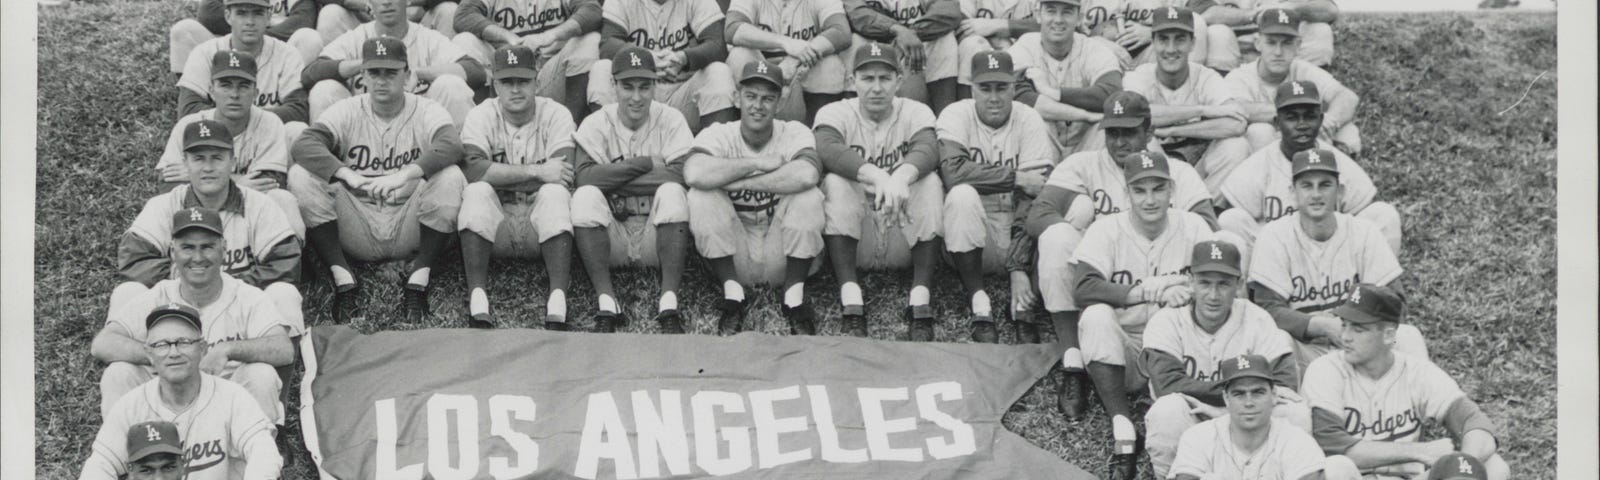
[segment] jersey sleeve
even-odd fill
[[[182,140],[183,130],[188,124],[194,122],[198,118],[198,114],[191,114],[181,119],[175,123],[170,134],[163,151],[155,167],[159,171],[169,165],[178,164],[183,163]]]
[[[1324,471],[1326,459],[1323,451],[1311,435],[1284,422],[1277,425],[1274,429],[1281,428],[1278,434],[1282,445],[1280,452],[1280,464],[1284,479],[1300,479],[1312,474]]]
[[[1018,170],[1044,174],[1048,174],[1057,163],[1059,155],[1055,142],[1042,140],[1052,138],[1052,133],[1042,118],[1032,108],[1017,103],[1014,107],[1014,117],[1021,121],[1018,126],[1023,130],[1019,132],[1023,140],[1021,156],[1018,166]]]
[[[1340,211],[1352,214],[1359,213],[1374,202],[1377,192],[1377,188],[1365,170],[1359,164],[1342,152],[1335,150],[1336,159],[1340,172],[1340,183],[1344,191],[1341,201]]]
[[[1088,194],[1088,171],[1092,166],[1093,162],[1097,161],[1093,152],[1080,152],[1069,156],[1061,162],[1051,173],[1047,180],[1046,185],[1060,188],[1080,194]]]
[[[1075,33],[1077,42],[1082,42],[1084,50],[1083,54],[1082,71],[1084,75],[1084,86],[1093,85],[1101,77],[1110,73],[1121,72],[1121,63],[1107,42],[1090,41],[1088,37]]]
[[[1179,210],[1190,211],[1198,205],[1211,199],[1210,191],[1196,170],[1185,162],[1174,162],[1171,171],[1175,184],[1172,206]]]
[[[244,329],[248,339],[255,339],[262,338],[275,332],[285,332],[281,328],[286,327],[278,310],[262,291],[249,287],[254,290],[250,304],[244,312]],[[247,287],[242,285],[238,287],[243,289]]]
[[[1198,66],[1199,70],[1195,72],[1199,75],[1196,90],[1199,102],[1206,105],[1221,105],[1234,100],[1232,95],[1221,76],[1208,67]]]
[[[1143,347],[1148,350],[1154,350],[1161,351],[1180,359],[1183,357],[1183,344],[1175,324],[1182,319],[1178,309],[1165,308],[1158,311],[1150,318],[1143,336]]]
[[[718,124],[704,129],[698,134],[694,136],[693,141],[692,151],[703,153],[715,157],[729,157],[736,156],[737,152],[729,146],[728,136],[738,136],[737,126],[728,129],[728,124]]]
[[[493,127],[492,109],[495,108],[492,102],[486,102],[483,106],[477,107],[470,110],[464,119],[460,132],[460,140],[463,147],[471,146],[476,147],[486,153],[491,152],[489,133]]]
[[[825,20],[836,15],[843,15],[845,14],[841,0],[811,0],[811,4],[815,15],[815,21],[819,29],[823,27]],[[844,49],[849,48],[849,45],[836,45],[835,48],[840,49]]]
[[[210,57],[215,49],[209,47],[209,41],[193,49],[186,60],[180,77],[176,85],[179,87],[188,89],[204,97],[209,98],[209,87],[211,82]]]
[[[553,101],[547,103],[544,128],[548,139],[547,151],[552,153],[566,148],[573,148],[573,139],[576,126],[571,113],[558,103]],[[566,162],[571,163],[570,157]]]
[[[1177,446],[1176,454],[1169,469],[1168,478],[1175,478],[1180,475],[1188,475],[1203,478],[1212,471],[1211,458],[1215,441],[1210,421],[1187,429],[1181,436]],[[1298,477],[1284,477],[1297,479]]]
[[[607,122],[605,116],[602,112],[595,112],[584,119],[573,135],[573,141],[589,158],[598,163],[608,163],[611,159],[606,148],[605,140],[607,136]]]
[[[1255,332],[1255,338],[1250,350],[1255,353],[1271,361],[1293,353],[1293,341],[1287,332],[1279,329],[1270,314],[1263,309],[1245,300],[1247,325]]]
[[[1301,388],[1301,393],[1312,408],[1320,408],[1330,413],[1343,414],[1343,395],[1346,379],[1341,373],[1335,363],[1343,360],[1342,356],[1335,354],[1330,354],[1314,360],[1307,366]]]
[[[267,418],[258,403],[236,384],[229,384],[228,405],[229,456],[246,459],[246,470],[244,478],[272,478],[281,468],[282,459],[279,455],[274,440],[274,426]],[[225,381],[217,379],[217,391],[223,390]]]
[[[1039,33],[1035,32],[1031,32],[1021,36],[1005,51],[1013,57],[1013,68],[1019,72],[1038,66],[1038,62],[1030,46],[1037,45],[1039,41]]]
[[[287,142],[282,121],[274,114],[262,114],[258,120],[257,131],[251,133],[262,140],[257,153],[249,168],[249,172],[267,171],[281,173],[287,173],[289,166],[289,155]]]
[[[79,480],[116,480],[127,474],[126,465],[127,461],[126,434],[131,425],[123,411],[126,409],[114,407],[104,420],[91,445],[91,453],[80,473]],[[121,402],[114,399],[115,405],[120,406]],[[132,391],[139,392],[140,388]]]
[[[665,112],[662,124],[663,128],[658,139],[662,148],[661,153],[662,157],[669,162],[687,156],[696,144],[696,140],[682,114],[674,108],[663,108],[660,112]]]
[[[692,0],[689,4],[692,8],[690,21],[690,25],[696,35],[701,35],[709,27],[718,21],[723,20],[724,16],[719,5],[714,0]],[[720,42],[723,40],[719,39],[716,41]]]
[[[1394,281],[1403,273],[1403,269],[1380,228],[1376,225],[1368,222],[1368,228],[1365,229],[1361,247],[1364,251],[1362,270],[1362,278],[1373,284],[1380,285],[1386,285]],[[1351,217],[1352,221],[1363,222],[1363,219]]]
[[[786,151],[787,161],[804,161],[811,164],[817,171],[819,175],[826,172],[822,165],[817,152],[813,133],[801,123],[789,121],[787,130],[784,134],[787,140]]]
[[[167,254],[166,246],[171,239],[172,216],[175,212],[169,207],[173,203],[169,193],[154,197],[147,201],[126,232],[147,243],[161,247],[162,253]]]
[[[1220,186],[1220,194],[1229,204],[1233,208],[1238,208],[1249,214],[1251,218],[1259,220],[1263,218],[1262,205],[1266,180],[1263,169],[1258,167],[1263,163],[1259,156],[1264,154],[1264,150],[1250,155]]]
[[[333,137],[335,148],[332,152],[335,158],[344,161],[343,155],[338,149],[350,143],[351,121],[357,115],[361,102],[353,97],[335,103],[317,117],[315,122],[326,127]]]
[[[424,33],[430,58],[426,63],[431,66],[436,65],[441,65],[455,62],[467,56],[465,51],[460,48],[448,37],[434,30],[424,28]]]
[[[1420,406],[1424,416],[1443,423],[1449,409],[1453,403],[1466,396],[1456,381],[1437,365],[1419,357],[1412,357],[1407,360],[1417,372],[1410,382],[1412,395],[1414,399],[1413,404]]]
[[[818,128],[826,126],[833,128],[841,133],[852,131],[855,123],[850,117],[850,102],[839,101],[823,106],[818,112],[813,122],[813,128]],[[942,116],[935,119],[935,124],[941,126],[944,120]]]
[[[1150,100],[1150,104],[1161,104],[1166,103],[1162,98],[1161,92],[1156,89],[1154,75],[1155,64],[1146,64],[1128,71],[1124,76],[1122,86],[1124,90],[1138,93]]]
[[[1108,275],[1113,272],[1114,254],[1114,247],[1117,242],[1116,233],[1118,217],[1113,216],[1103,218],[1091,224],[1085,233],[1074,255],[1073,263],[1092,268],[1104,275]],[[1082,275],[1090,272],[1080,271]]]
[[[1224,87],[1231,99],[1241,103],[1263,103],[1263,99],[1257,99],[1255,93],[1256,89],[1249,77],[1250,73],[1248,68],[1240,68],[1231,72],[1223,78]]]
[[[252,215],[250,220],[252,237],[251,246],[260,263],[265,263],[273,253],[272,249],[285,240],[295,236],[294,230],[289,221],[286,213],[274,202],[264,194],[252,195],[252,201],[264,204],[246,210]]]
[[[1261,229],[1256,240],[1255,249],[1251,259],[1248,273],[1250,281],[1257,283],[1286,299],[1292,294],[1290,264],[1292,258],[1288,243],[1294,240],[1285,236],[1293,234],[1292,229],[1285,228],[1277,222],[1285,221],[1293,222],[1295,217],[1289,216],[1269,224]]]

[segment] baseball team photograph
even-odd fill
[[[1411,480],[1556,478],[1556,268],[1556,192],[1557,54],[1555,2],[1310,0],[61,0],[38,6],[37,186],[34,228],[34,462],[38,478],[94,480],[805,478],[918,479]]]

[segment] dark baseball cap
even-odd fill
[[[1201,241],[1194,246],[1191,259],[1191,273],[1195,274],[1207,272],[1214,272],[1227,274],[1237,277],[1241,277],[1241,254],[1238,248],[1231,243],[1222,241]]]
[[[770,83],[776,88],[781,89],[786,83],[784,79],[782,70],[777,64],[764,59],[759,59],[748,63],[743,67],[737,83],[742,84],[748,81],[756,80],[763,81]]]
[[[1330,311],[1331,314],[1347,321],[1358,324],[1367,324],[1379,322],[1387,322],[1402,323],[1404,307],[1404,299],[1399,293],[1387,287],[1358,283],[1344,302]]]
[[[1427,480],[1486,480],[1487,476],[1483,464],[1476,458],[1470,455],[1457,452],[1440,457],[1430,468]]]
[[[1150,104],[1144,96],[1136,92],[1124,90],[1114,93],[1107,98],[1103,105],[1101,128],[1131,128],[1141,126],[1151,118]]]
[[[1271,374],[1270,365],[1264,356],[1254,354],[1247,354],[1221,361],[1221,382],[1225,386],[1237,380],[1247,378],[1259,378],[1277,385],[1277,381]]]
[[[494,80],[510,78],[534,79],[538,76],[534,66],[536,57],[532,49],[521,45],[513,45],[499,48],[493,53],[492,68]]]
[[[1040,0],[1039,2],[1040,4],[1047,3],[1058,3],[1071,5],[1076,6],[1081,6],[1082,0]]]
[[[618,81],[622,80],[639,78],[653,80],[657,79],[656,66],[652,52],[643,48],[630,46],[619,51],[613,58],[611,70],[613,78]]]
[[[1173,7],[1163,7],[1152,11],[1152,20],[1151,33],[1168,30],[1180,30],[1194,34],[1194,13],[1189,9]]]
[[[250,5],[271,8],[270,0],[224,0],[224,8],[239,5]]]
[[[900,68],[899,50],[893,46],[876,42],[871,42],[858,48],[855,53],[852,71],[858,70],[863,66],[874,63],[882,63],[899,72]]]
[[[154,454],[172,454],[181,456],[184,452],[176,425],[170,422],[162,421],[151,421],[135,424],[127,430],[126,444],[129,462],[136,462]]]
[[[232,134],[225,125],[217,121],[209,119],[201,119],[185,126],[183,137],[183,150],[187,151],[195,147],[208,146],[232,150]]]
[[[222,223],[219,212],[214,209],[199,207],[189,207],[178,211],[173,216],[172,236],[176,236],[189,229],[196,228],[207,230],[220,235],[224,235]]]
[[[1290,9],[1273,7],[1262,11],[1256,19],[1257,24],[1260,34],[1271,34],[1286,35],[1299,37],[1300,20],[1296,12]]]
[[[258,71],[258,65],[255,56],[249,53],[235,50],[220,50],[213,54],[211,62],[211,80],[231,77],[242,78],[254,82]]]
[[[1298,178],[1302,173],[1317,172],[1327,172],[1336,176],[1340,173],[1338,169],[1336,158],[1333,152],[1325,149],[1314,148],[1295,153],[1291,163],[1292,178]]]
[[[976,84],[994,82],[1011,83],[1016,81],[1014,66],[1012,58],[1006,51],[985,51],[973,56],[971,64],[971,83]]]
[[[405,44],[401,40],[391,37],[384,36],[366,40],[363,44],[361,70],[379,68],[402,69],[408,67],[408,58]]]
[[[1121,159],[1126,181],[1128,185],[1145,178],[1159,178],[1171,180],[1168,156],[1161,152],[1142,151],[1125,156]]]
[[[1321,106],[1322,102],[1319,91],[1314,83],[1298,81],[1287,81],[1279,84],[1275,97],[1275,108],[1280,110],[1288,106],[1305,104]]]
[[[198,331],[203,331],[199,312],[194,308],[187,305],[176,303],[171,303],[154,308],[146,319],[146,329],[151,328],[160,321],[169,318],[176,318],[184,321]]]

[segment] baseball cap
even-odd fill
[[[1274,34],[1294,36],[1299,37],[1300,18],[1293,10],[1281,8],[1270,8],[1262,11],[1256,19],[1260,34]]]
[[[1331,151],[1319,148],[1314,148],[1295,153],[1292,159],[1292,178],[1296,178],[1304,173],[1321,171],[1331,173],[1338,177],[1339,173],[1336,158]]]
[[[657,78],[654,57],[650,51],[636,46],[630,46],[621,50],[613,57],[612,68],[612,75],[615,80],[621,80],[639,78],[654,80]]]
[[[1173,7],[1161,7],[1152,12],[1152,21],[1151,32],[1158,32],[1168,30],[1180,30],[1194,34],[1194,13],[1188,9]]]
[[[971,80],[973,84],[992,82],[1012,83],[1016,80],[1012,57],[1005,51],[986,51],[973,56],[971,67]]]
[[[400,40],[392,37],[384,36],[367,40],[363,43],[361,69],[388,68],[397,69],[408,68],[406,45]]]
[[[1148,100],[1142,95],[1136,92],[1124,90],[1114,93],[1107,98],[1103,106],[1103,117],[1101,123],[1102,128],[1131,128],[1140,126],[1151,118],[1150,106]]]
[[[1071,5],[1076,6],[1081,6],[1082,0],[1040,0],[1039,4],[1048,3],[1058,3]]]
[[[786,84],[783,77],[783,73],[776,63],[771,62],[765,59],[761,59],[756,61],[750,62],[743,67],[737,83],[742,84],[751,80],[759,80],[768,82],[780,89]]]
[[[1142,151],[1125,156],[1121,160],[1127,184],[1131,184],[1145,178],[1161,178],[1171,181],[1169,162],[1167,156],[1161,152]]]
[[[237,5],[252,5],[271,8],[270,0],[224,0],[224,7],[227,7]]]
[[[896,47],[876,42],[871,42],[858,48],[855,53],[852,71],[858,70],[863,66],[873,63],[881,63],[887,65],[896,71],[900,71],[899,51]]]
[[[1297,81],[1288,81],[1279,85],[1275,97],[1275,108],[1280,110],[1288,106],[1306,104],[1322,106],[1320,94],[1314,83]]]
[[[164,453],[179,455],[183,454],[182,444],[175,424],[164,421],[151,421],[132,425],[127,432],[126,445],[129,455],[128,462],[136,462],[151,455]]]
[[[1349,322],[1360,324],[1368,324],[1383,321],[1401,323],[1404,307],[1404,300],[1399,294],[1390,288],[1368,284],[1358,284],[1351,292],[1344,302],[1330,311],[1331,314]]]
[[[1442,456],[1434,463],[1429,471],[1428,480],[1486,480],[1487,476],[1483,465],[1476,457],[1457,452]]]
[[[1222,241],[1201,241],[1194,246],[1191,259],[1191,273],[1195,274],[1207,272],[1225,273],[1237,277],[1242,276],[1240,271],[1241,255],[1237,247],[1231,243]]]
[[[175,236],[191,228],[198,228],[210,231],[219,235],[223,235],[222,221],[217,210],[201,207],[189,207],[176,212],[173,217],[173,235]]]
[[[499,48],[493,53],[492,70],[494,80],[509,78],[534,79],[538,76],[534,68],[535,56],[533,50],[523,45],[513,45]]]
[[[203,331],[199,312],[195,309],[187,305],[176,303],[169,303],[153,310],[146,318],[146,328],[152,328],[158,321],[168,318],[177,318],[183,320],[198,331]]]
[[[1254,354],[1246,354],[1221,361],[1221,376],[1223,385],[1227,385],[1236,380],[1247,378],[1256,378],[1263,379],[1276,384],[1276,379],[1271,375],[1270,364],[1263,356]]]
[[[258,66],[255,56],[246,52],[231,50],[219,50],[213,54],[211,62],[211,80],[232,77],[243,78],[255,82]]]
[[[187,151],[195,147],[204,146],[209,146],[227,149],[232,149],[232,135],[226,126],[217,121],[209,119],[203,119],[191,123],[185,126],[183,138],[183,150]]]

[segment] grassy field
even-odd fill
[[[1381,188],[1380,197],[1399,205],[1408,225],[1401,259],[1408,272],[1399,283],[1411,300],[1411,316],[1428,337],[1434,360],[1452,374],[1501,427],[1501,450],[1521,478],[1554,478],[1555,451],[1555,19],[1554,14],[1433,14],[1418,16],[1356,15],[1339,25],[1340,56],[1331,70],[1363,97],[1359,120],[1368,154],[1360,160]],[[88,344],[105,317],[107,295],[113,286],[116,242],[145,199],[157,192],[151,169],[175,115],[174,77],[166,71],[168,25],[189,13],[180,1],[70,4],[40,10],[36,283],[36,461],[40,478],[75,478],[99,424],[97,384],[101,368],[88,354]],[[1108,452],[1108,421],[1101,411],[1080,424],[1066,424],[1053,409],[1054,377],[1047,377],[1006,415],[1005,424],[1037,445],[1098,473]],[[495,265],[491,295],[503,318],[533,327],[544,300],[539,286],[523,299],[514,295],[545,282],[537,264],[510,262]],[[873,274],[865,282],[874,338],[899,338],[905,329],[897,314],[906,286],[903,279]],[[393,324],[381,328],[404,329],[459,325],[465,298],[459,264],[453,261],[435,275],[434,316],[424,324]],[[716,297],[703,265],[693,265],[680,300],[699,333],[714,331],[711,303]],[[399,265],[367,265],[358,269],[369,285],[369,319],[396,313]],[[962,341],[968,334],[953,272],[945,271],[934,293],[942,341]],[[330,288],[325,278],[312,278],[305,287],[309,325],[329,324]],[[623,294],[632,331],[654,331],[652,293]],[[751,317],[766,332],[787,331],[776,311],[776,291],[757,290]],[[829,319],[839,314],[832,277],[825,271],[810,282],[809,299]],[[593,305],[581,274],[571,295],[573,322],[586,327]],[[654,292],[652,272],[619,274],[619,292]],[[309,456],[302,450],[289,478],[310,478]],[[1004,299],[1001,278],[993,278],[990,293]],[[838,325],[830,320],[822,325],[823,334],[838,334]],[[298,436],[298,419],[290,414],[291,435]]]

